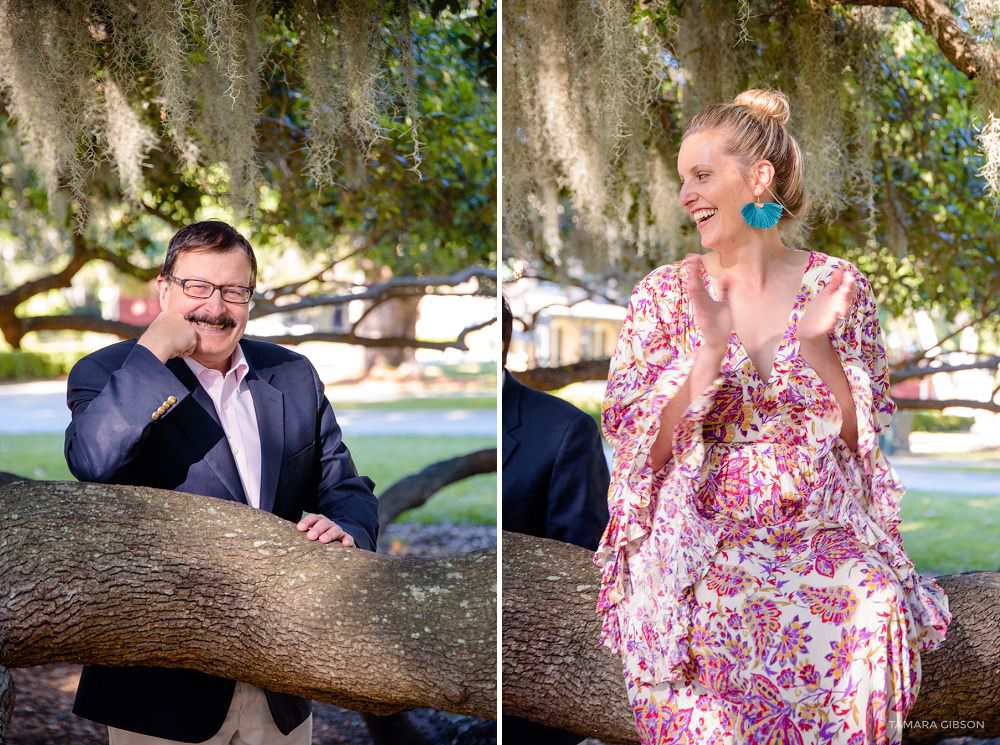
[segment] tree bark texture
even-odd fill
[[[595,611],[599,574],[593,563],[593,553],[573,545],[504,531],[502,537],[503,614],[502,618],[503,712],[613,743],[636,743],[637,739],[618,657],[598,643],[600,627]],[[910,714],[909,722],[936,721],[938,728],[909,729],[908,743],[929,743],[948,736],[971,735],[980,738],[1000,736],[1000,573],[974,572],[936,578],[949,596],[953,619],[945,644],[938,650],[922,655],[923,679],[916,703]],[[959,720],[983,720],[984,729],[958,731],[942,729],[941,723]]]
[[[0,666],[0,745],[4,744],[6,739],[5,734],[8,728],[12,715],[15,702],[15,691],[13,679],[8,669],[4,667]]]
[[[415,707],[429,707],[486,718],[496,717],[496,551],[489,550],[435,560],[394,558],[358,549],[309,541],[293,524],[236,502],[145,487],[41,481],[13,483],[0,489],[0,666],[23,667],[56,662],[116,665],[138,664],[186,667],[354,709],[383,714]]]

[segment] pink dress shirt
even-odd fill
[[[261,452],[259,431],[252,396],[245,378],[249,368],[241,349],[238,344],[230,360],[230,369],[224,374],[207,367],[188,357],[183,358],[211,398],[229,442],[248,502],[253,508],[260,508]]]

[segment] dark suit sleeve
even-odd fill
[[[595,550],[609,519],[608,503],[607,499],[610,479],[607,464],[603,452],[600,434],[594,421],[588,416],[583,415],[573,419],[564,434],[557,451],[549,484],[546,519],[546,537],[571,543]]]
[[[359,548],[375,551],[378,532],[378,503],[373,491],[374,483],[369,477],[359,476],[351,455],[342,438],[342,433],[318,375],[310,362],[318,403],[318,442],[320,449],[320,481],[315,503],[308,510],[324,515],[335,522],[351,535]]]
[[[189,393],[185,385],[146,347],[135,344],[120,367],[112,372],[102,364],[97,355],[89,355],[73,366],[68,379],[67,403],[71,411],[72,420],[65,433],[65,456],[70,471],[80,481],[116,483],[134,458],[153,427],[158,426]],[[170,396],[175,396],[176,402],[155,420],[151,416]]]

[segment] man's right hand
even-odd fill
[[[150,350],[161,362],[165,363],[171,358],[189,356],[195,352],[198,344],[198,336],[191,322],[187,321],[180,313],[169,311],[163,311],[157,316],[139,339],[138,343]]]

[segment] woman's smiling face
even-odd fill
[[[681,186],[679,196],[680,206],[696,221],[703,248],[726,248],[744,241],[749,228],[741,215],[742,206],[756,199],[739,166],[739,162],[725,151],[726,133],[720,130],[703,130],[690,135],[684,139],[679,150],[677,163]],[[715,211],[709,219],[696,220]]]

